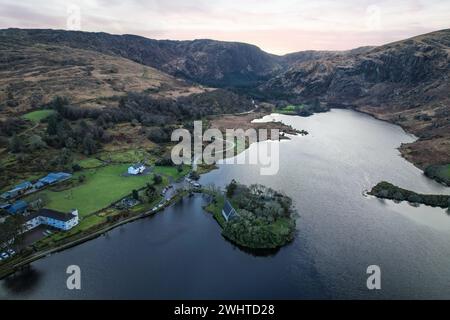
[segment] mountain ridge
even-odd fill
[[[303,103],[316,99],[327,106],[352,108],[400,125],[420,138],[418,142],[401,147],[403,155],[421,168],[433,164],[450,163],[450,93],[450,29],[444,29],[375,47],[369,46],[343,51],[301,51],[280,56],[267,53],[256,46],[240,42],[230,42],[207,39],[187,40],[156,40],[134,35],[113,35],[106,33],[97,33],[44,29],[0,29],[0,39],[32,46],[49,45],[90,51],[130,60],[140,65],[148,66],[192,84],[227,88],[275,103]]]

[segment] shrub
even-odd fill
[[[159,185],[160,184],[163,182],[162,176],[155,174],[153,180],[155,185]]]

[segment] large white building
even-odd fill
[[[31,230],[41,225],[44,225],[55,228],[60,230],[67,231],[78,225],[79,221],[79,215],[78,210],[73,210],[69,213],[64,213],[49,209],[42,209],[37,212],[27,217],[26,227],[27,231]]]

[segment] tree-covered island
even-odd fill
[[[407,201],[411,203],[415,203],[424,204],[429,206],[445,208],[450,208],[450,195],[444,195],[422,194],[417,193],[409,190],[403,189],[392,184],[384,181],[379,183],[374,187],[372,189],[369,194],[378,197],[376,198],[387,199],[401,202],[403,201]]]
[[[256,184],[249,186],[242,185],[233,180],[226,188],[226,194],[224,195],[217,191],[213,192],[213,200],[206,210],[212,213],[223,229],[222,233],[225,238],[240,246],[251,249],[277,249],[293,241],[295,234],[297,213],[293,207],[291,198],[266,186]]]

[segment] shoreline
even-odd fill
[[[367,110],[363,110],[360,108],[354,106],[350,106],[346,109],[348,109],[364,114],[368,115],[380,121],[386,122],[390,124],[396,125],[403,129],[404,132],[414,137],[415,141],[408,143],[403,143],[397,148],[404,159],[412,164],[419,169],[425,174],[426,168],[435,165],[444,165],[449,164],[445,162],[439,163],[431,163],[426,161],[421,164],[420,159],[413,156],[410,157],[408,156],[411,150],[407,150],[408,146],[413,146],[427,141],[431,141],[434,139],[446,138],[438,135],[427,138],[423,138],[417,135],[411,130],[407,128],[403,125],[392,120],[386,119],[381,118],[377,113],[373,113]],[[419,150],[421,149],[413,151],[423,155],[427,150]],[[434,179],[427,176],[426,177],[439,183],[441,183]],[[448,187],[450,187],[450,185],[442,184]],[[434,153],[438,153],[436,149]]]
[[[172,205],[181,199],[186,195],[178,194],[163,207],[155,211],[150,210],[109,225],[103,227],[99,230],[94,231],[90,234],[84,235],[80,238],[72,240],[67,243],[62,244],[56,247],[33,253],[29,256],[25,256],[23,260],[15,263],[5,263],[5,265],[0,267],[0,280],[1,280],[19,271],[24,267],[34,262],[53,254],[64,251],[73,247],[77,246],[95,239],[110,231],[127,224],[156,215]],[[330,108],[333,109],[346,109],[362,113],[372,117],[380,121],[384,121],[390,124],[398,125],[406,133],[416,136],[408,131],[400,125],[387,120],[378,118],[376,115],[360,110],[349,107],[347,108]],[[235,115],[232,116],[243,117],[250,116],[253,120],[250,121],[250,125],[254,123],[252,121],[271,114],[281,114],[274,112],[252,112],[247,114]],[[425,175],[423,170],[411,161],[404,157],[400,149],[401,145],[398,149],[405,160],[415,165]],[[205,206],[205,211],[211,213],[219,225],[223,229],[222,225],[213,212],[208,211]],[[224,238],[240,248],[241,246],[226,237]],[[201,175],[205,174],[215,169],[216,168],[212,168],[201,173]],[[251,251],[254,250],[244,247],[241,249],[247,249]],[[275,251],[280,249],[282,247],[274,249]],[[263,122],[259,124],[270,123],[268,122]],[[428,177],[428,179],[437,181]],[[439,183],[445,186],[445,184]]]
[[[56,247],[32,254],[31,256],[25,257],[22,261],[12,264],[9,268],[5,268],[5,270],[0,270],[0,281],[19,271],[24,267],[34,262],[53,254],[61,252],[98,238],[106,233],[124,225],[143,219],[151,217],[159,213],[161,213],[166,209],[170,207],[179,201],[186,195],[182,194],[176,196],[168,202],[167,202],[165,206],[155,211],[152,210],[144,212],[134,216],[104,227],[98,230],[79,238],[60,245]],[[8,262],[5,266],[9,266]]]

